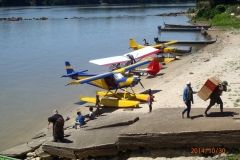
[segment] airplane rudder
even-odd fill
[[[66,61],[65,63],[67,74],[73,73],[74,71],[70,63],[71,62]]]
[[[130,39],[130,47],[137,47],[139,45],[132,39]]]

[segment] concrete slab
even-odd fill
[[[138,120],[138,113],[128,113],[124,114],[120,113],[114,113],[112,114],[108,114],[105,116],[98,117],[97,119],[90,121],[82,128],[73,131],[70,136],[66,138],[65,142],[63,143],[48,142],[44,143],[42,147],[44,151],[53,155],[57,155],[61,157],[73,158],[81,158],[90,156],[113,155],[117,154],[119,150],[118,149],[116,144],[117,142],[119,133],[125,128]]]
[[[98,119],[91,121],[84,127],[73,131],[70,136],[66,138],[64,143],[46,142],[42,145],[43,151],[53,155],[75,159],[78,158],[82,158],[90,156],[116,155],[120,151],[125,151],[128,149],[132,150],[137,149],[140,147],[145,148],[155,148],[159,149],[163,148],[167,149],[171,148],[172,149],[176,148],[179,149],[183,148],[191,150],[191,148],[202,148],[207,149],[218,148],[220,153],[221,148],[240,148],[240,109],[224,109],[224,116],[220,118],[219,108],[212,108],[209,113],[209,117],[203,117],[204,108],[198,109],[194,107],[191,111],[191,119],[186,118],[182,120],[181,113],[184,108],[160,108],[162,109],[155,110],[151,113],[128,113],[130,112],[122,113],[115,113],[100,117]],[[133,124],[137,116],[140,119]],[[132,124],[128,125],[130,121]],[[124,126],[121,124],[128,124]]]
[[[162,148],[170,148],[193,147],[217,147],[236,148],[240,148],[240,127],[239,118],[240,109],[235,108],[231,109],[225,108],[224,110],[224,114],[223,118],[219,112],[220,108],[214,108],[210,109],[208,117],[203,117],[203,115],[205,108],[192,108],[191,113],[192,118],[186,118],[182,119],[181,113],[183,110],[183,108],[165,108],[163,109],[159,109],[143,117],[140,117],[140,120],[136,123],[127,128],[119,135],[118,144],[120,148],[129,149],[135,149],[139,147]]]
[[[106,114],[102,116],[98,117],[93,121],[91,121],[87,122],[87,126],[89,127],[85,128],[88,130],[93,129],[105,128],[109,127],[120,126],[129,125],[134,123],[139,120],[139,116],[145,115],[142,113],[136,113],[126,112],[124,113],[116,113]]]

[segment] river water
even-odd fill
[[[58,109],[60,113],[64,115],[71,109],[79,107],[79,95],[94,96],[95,88],[88,85],[63,86],[72,80],[60,77],[66,73],[64,61],[70,61],[75,70],[88,70],[95,73],[109,71],[107,67],[100,67],[89,63],[89,60],[111,56],[124,54],[132,51],[129,47],[129,39],[133,38],[142,45],[145,38],[150,44],[154,44],[154,38],[173,40],[177,39],[182,40],[203,40],[203,37],[198,33],[158,32],[157,26],[165,23],[175,23],[188,24],[188,18],[184,16],[170,16],[162,17],[153,15],[164,13],[187,11],[189,7],[194,7],[195,3],[185,3],[183,4],[119,5],[93,6],[31,7],[18,7],[0,8],[0,18],[16,17],[29,18],[35,18],[46,17],[50,19],[44,21],[40,20],[4,21],[0,21],[0,73],[1,73],[0,86],[0,151],[4,150],[19,144],[29,141],[31,137],[40,132],[47,124],[47,118],[52,115],[53,109]],[[74,17],[83,17],[79,19],[70,19]]]

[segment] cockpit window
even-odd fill
[[[114,73],[114,78],[117,80],[122,79],[124,76],[120,73],[116,73],[115,75]]]

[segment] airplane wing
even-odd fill
[[[151,62],[151,60],[144,60],[146,61],[141,61],[128,66],[112,71],[116,73],[117,72],[125,72],[133,69],[141,66],[147,64]]]
[[[91,63],[98,64],[96,65],[108,66],[114,64],[126,62],[130,60],[130,57],[129,59],[128,55],[132,55],[135,59],[138,58],[143,58],[151,55],[154,54],[158,53],[161,50],[157,49],[156,49],[150,46],[146,46],[148,47],[142,48],[143,49],[133,51],[129,53],[125,54],[122,56],[117,56],[105,58],[88,61]]]
[[[115,73],[111,72],[108,72],[106,73],[105,73],[94,76],[80,80],[74,81],[67,84],[68,85],[82,84],[86,83],[99,79],[111,76]]]

